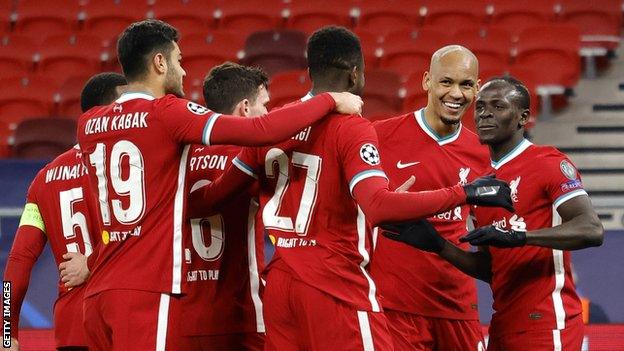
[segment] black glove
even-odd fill
[[[470,242],[470,244],[475,246],[486,245],[503,248],[520,247],[525,245],[527,240],[526,237],[526,231],[506,230],[490,225],[491,226],[482,227],[472,231],[465,236],[459,239],[462,242]]]
[[[426,220],[418,220],[420,221],[409,222],[398,224],[381,225],[382,234],[386,237],[392,240],[402,242],[419,249],[430,252],[439,253],[444,247],[446,240],[442,238],[434,227]]]
[[[475,205],[494,207],[502,207],[513,213],[514,211],[511,195],[511,190],[509,186],[506,182],[496,179],[494,175],[489,175],[477,179],[463,187],[467,197],[467,203]]]

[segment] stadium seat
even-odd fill
[[[410,75],[404,85],[405,95],[402,109],[405,113],[414,111],[424,107],[427,105],[427,92],[422,88],[423,72],[417,72]]]
[[[242,1],[225,1],[219,4],[214,12],[214,17],[218,24],[218,28],[226,29],[242,33],[249,34],[256,31],[268,30],[281,27],[283,20],[282,12],[285,6],[280,1],[244,0]]]
[[[68,117],[76,119],[79,117],[82,112],[80,102],[81,93],[84,86],[91,76],[86,75],[84,76],[73,76],[67,79],[60,87],[57,92],[55,99],[58,104],[57,115],[64,117]]]
[[[349,27],[351,20],[349,13],[351,6],[345,2],[340,2],[326,0],[322,1],[306,1],[293,3],[286,11],[287,17],[287,28],[301,31],[309,35],[316,30],[324,26],[331,25],[335,25]]]
[[[204,0],[198,0],[186,1],[177,0],[173,1],[156,1],[153,7],[153,17],[164,21],[174,26],[183,34],[202,31],[214,26],[214,20],[213,15],[216,5],[214,1]]]
[[[130,23],[146,18],[148,7],[145,1],[117,1],[108,0],[104,1],[88,1],[80,15],[84,23],[84,31],[88,33],[100,36],[104,40],[103,44],[114,48],[118,37]]]
[[[256,65],[261,67],[270,75],[283,71],[302,69],[306,68],[307,64],[305,56],[307,41],[306,36],[303,32],[291,30],[285,30],[281,31],[264,31],[256,32],[250,35],[245,42],[245,55],[241,62],[248,65]]]
[[[10,18],[13,11],[13,2],[10,0],[4,0],[0,2],[0,34],[8,33],[11,29],[11,23]]]
[[[406,77],[413,73],[421,73],[428,68],[431,55],[438,49],[444,46],[452,43],[452,38],[445,32],[426,28],[422,28],[411,32],[400,31],[389,34],[382,45],[382,50],[380,62],[380,67],[386,69],[390,69]]]
[[[280,107],[288,103],[290,103],[299,99],[306,95],[311,89],[311,83],[309,79],[307,71],[288,71],[278,73],[271,77],[269,88],[271,100],[270,99],[269,108],[271,109],[276,107]]]
[[[6,158],[10,156],[11,148],[12,143],[13,145],[13,130],[5,123],[0,120],[0,158]]]
[[[20,121],[34,117],[49,116],[52,110],[56,88],[56,84],[49,79],[37,76],[25,78],[8,78],[0,81],[0,85],[4,88],[0,90],[0,120],[9,125],[9,127],[14,129]]]
[[[37,47],[29,36],[14,34],[2,36],[0,43],[0,71],[5,77],[7,76],[18,75],[24,72],[30,72],[33,68],[34,57]]]
[[[401,99],[399,95],[399,91],[401,87],[401,76],[396,72],[384,70],[366,70],[366,85],[364,91],[363,98],[365,102],[363,109],[363,113],[364,117],[385,114],[398,114],[401,108]]]
[[[76,143],[76,121],[72,119],[56,118],[58,119],[44,118],[37,118],[23,121],[18,125],[15,131],[14,136],[13,155],[19,158],[42,159],[50,159],[56,157],[70,148]]]
[[[99,44],[102,41],[100,37],[86,34],[77,34],[72,36],[58,35],[46,38],[39,49],[40,59],[37,69],[39,73],[43,74],[59,83],[59,85],[66,80],[68,75],[91,75],[101,70],[107,57],[105,53]]]
[[[614,50],[618,47],[620,40],[620,32],[622,24],[622,2],[618,0],[604,0],[599,2],[595,2],[583,0],[562,0],[561,16],[565,24],[575,25],[579,27],[583,46],[597,46],[606,48],[610,50]]]
[[[485,27],[470,27],[457,31],[454,35],[454,42],[470,49],[479,58],[479,66],[484,68],[506,66],[510,63],[512,45],[510,33],[504,29],[493,27],[483,28]]]
[[[377,55],[380,54],[380,50],[381,44],[384,38],[376,33],[363,29],[359,28],[353,31],[359,38],[365,62],[366,68],[377,68],[379,63]]]
[[[486,18],[486,1],[456,1],[452,2],[442,1],[429,1],[419,13],[422,17],[423,25],[447,30],[448,31],[453,31],[468,27],[478,26],[484,23]]]
[[[201,86],[205,76],[213,66],[218,65],[226,61],[230,61],[237,62],[242,55],[245,37],[241,33],[219,30],[213,30],[209,32],[193,33],[183,36],[180,40],[179,44],[183,53],[183,57],[182,66],[185,70],[187,74],[186,82],[191,82],[186,86]]]
[[[580,60],[579,56],[580,42],[580,37],[578,29],[574,26],[560,25],[549,25],[547,26],[538,26],[526,28],[523,32],[520,33],[518,42],[516,46],[517,53],[516,54],[514,65],[533,66],[541,72],[540,84],[556,85],[560,85],[571,89],[577,83],[580,76]],[[556,66],[558,69],[551,69]]]
[[[504,28],[512,34],[514,41],[525,28],[538,25],[545,25],[555,21],[557,5],[553,0],[510,1],[506,0],[495,0],[489,8],[491,14],[491,24]]]
[[[419,18],[419,10],[423,3],[422,1],[397,0],[382,2],[375,0],[364,0],[353,5],[352,13],[358,29],[365,29],[379,34],[384,37],[394,31],[410,31],[417,27]]]
[[[543,71],[531,65],[515,65],[510,68],[509,74],[524,83],[528,89],[531,97],[530,109],[532,117],[531,126],[534,124],[535,120],[539,116],[547,119],[551,117],[554,110],[567,105],[567,100],[564,87],[550,85],[543,83]]]
[[[53,5],[43,6],[41,1],[34,0],[18,1],[15,12],[16,16],[15,32],[30,36],[35,41],[39,41],[46,36],[60,34],[67,34],[78,28],[78,23],[79,3],[75,0],[57,0]]]

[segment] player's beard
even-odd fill
[[[441,121],[446,125],[456,125],[460,123],[461,119],[462,118],[455,119],[451,119],[441,115],[440,118]]]
[[[166,75],[165,80],[165,94],[172,94],[182,99],[185,95],[183,90],[182,81],[180,77],[176,74],[174,69],[169,68]]]

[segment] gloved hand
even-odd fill
[[[506,182],[496,179],[494,175],[489,175],[477,179],[463,187],[467,197],[467,203],[470,204],[482,206],[497,207],[502,207],[513,213],[514,211],[511,195],[511,190],[509,186]]]
[[[507,230],[501,229],[493,225],[479,228],[472,231],[465,236],[460,238],[460,242],[470,242],[470,244],[475,246],[484,245],[505,248],[520,247],[525,245],[527,240],[526,235],[526,231]]]
[[[402,242],[419,249],[430,252],[439,253],[444,247],[446,240],[442,238],[434,227],[428,221],[423,219],[423,220],[398,224],[389,224],[381,226],[382,234],[386,237],[392,240]]]

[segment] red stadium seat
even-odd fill
[[[81,93],[84,86],[91,76],[73,76],[69,78],[62,84],[58,90],[56,97],[59,106],[57,112],[58,115],[64,117],[68,117],[76,119],[80,116],[82,112],[80,102]]]
[[[218,23],[219,28],[226,29],[247,34],[257,31],[267,30],[281,27],[283,21],[282,12],[285,6],[277,1],[244,0],[240,1],[228,1],[219,4],[214,12],[214,16]]]
[[[491,24],[504,28],[510,32],[515,37],[527,27],[539,25],[545,25],[555,20],[557,6],[553,0],[510,1],[506,0],[497,0],[493,2],[491,9],[492,13]]]
[[[278,73],[271,77],[271,81],[269,87],[271,99],[269,105],[270,109],[283,106],[284,105],[295,101],[306,95],[311,89],[311,83],[309,79],[307,71],[289,71]]]
[[[10,0],[4,0],[0,2],[0,33],[7,33],[11,30],[10,25],[11,24],[10,17],[13,12],[13,2]]]
[[[256,65],[261,67],[270,75],[283,71],[302,69],[307,67],[305,55],[307,44],[306,36],[303,32],[291,30],[284,30],[282,31],[262,31],[251,34],[247,39],[245,43],[245,55],[241,62],[248,65]]]
[[[413,73],[408,77],[404,87],[405,89],[405,96],[403,102],[403,112],[410,112],[415,111],[426,106],[428,97],[427,92],[422,88],[423,74],[422,72],[420,73]]]
[[[106,58],[106,54],[99,44],[101,42],[101,38],[97,36],[85,34],[78,34],[70,36],[59,35],[46,38],[39,51],[40,59],[37,70],[41,73],[60,83],[66,80],[68,75],[90,75],[100,71]]]
[[[44,118],[37,118],[23,121],[17,126],[14,135],[13,153],[15,157],[21,158],[42,159],[50,159],[56,157],[70,148],[76,143],[76,121],[72,119],[66,119],[60,118],[56,119]]]
[[[595,2],[583,0],[566,0],[562,2],[561,14],[564,23],[579,26],[583,46],[597,46],[604,47],[610,50],[614,50],[618,47],[620,40],[620,32],[622,24],[622,2],[619,0],[604,0],[599,2]]]
[[[354,4],[354,14],[358,29],[365,29],[377,33],[382,36],[387,36],[390,32],[403,30],[404,31],[410,31],[417,27],[419,19],[419,11],[424,2],[420,1],[396,0],[381,2],[377,0],[365,0]]]
[[[401,87],[401,78],[399,74],[393,71],[379,70],[366,70],[366,85],[364,91],[363,98],[365,102],[363,112],[363,116],[371,116],[383,114],[398,114],[401,108],[401,99],[399,95],[399,91]]]
[[[436,50],[444,46],[452,43],[452,39],[447,33],[440,31],[427,28],[420,28],[422,29],[410,32],[394,32],[387,36],[382,46],[383,50],[380,62],[380,67],[386,69],[391,69],[406,77],[412,73],[421,73],[428,68],[431,56]]]
[[[42,34],[48,35],[63,34],[67,34],[78,27],[79,2],[75,0],[61,0],[55,1],[53,5],[42,6],[41,1],[34,0],[26,1],[17,2],[16,13],[16,17],[15,32],[22,34],[31,36],[32,39],[36,41],[43,37]]]
[[[18,34],[4,35],[0,40],[0,72],[6,76],[13,75],[17,75],[21,73],[31,71],[33,67],[34,57],[37,47],[30,37]]]
[[[5,123],[0,120],[0,158],[6,158],[10,156],[11,148],[12,143],[13,145],[13,130]]]
[[[527,28],[520,34],[518,43],[516,47],[517,53],[514,65],[533,66],[542,73],[540,84],[559,85],[571,88],[578,82],[581,67],[579,55],[580,43],[579,29],[573,26],[559,25],[550,25],[548,26],[540,26]]]
[[[118,37],[128,25],[136,21],[146,18],[148,10],[148,6],[143,0],[137,1],[129,1],[125,0],[119,1],[105,0],[107,1],[89,1],[85,6],[81,13],[81,17],[84,22],[84,31],[88,33],[100,36],[104,41],[104,45],[114,47]]]
[[[0,90],[0,120],[9,125],[10,128],[15,128],[19,122],[25,119],[50,115],[53,107],[54,98],[56,91],[56,85],[53,81],[42,77],[35,76],[27,78],[19,78],[7,79],[0,81],[0,85],[4,88]]]
[[[174,1],[156,1],[153,8],[153,17],[164,21],[174,26],[184,35],[193,32],[199,32],[214,26],[214,20],[213,15],[216,5],[214,1],[206,0],[198,0],[186,1],[176,0]]]
[[[244,44],[244,37],[238,33],[227,31],[211,31],[208,33],[193,33],[183,36],[179,42],[183,55],[182,67],[184,68],[187,74],[186,82],[190,82],[190,86],[201,86],[204,78],[211,68],[226,61],[238,62],[239,56],[241,57]]]
[[[473,27],[457,31],[454,36],[454,41],[458,44],[462,45],[470,49],[479,58],[479,66],[485,68],[506,66],[510,63],[512,45],[510,33],[504,29],[493,27],[486,28],[480,27]]]
[[[452,2],[440,1],[429,1],[421,12],[424,21],[424,25],[438,28],[453,31],[468,27],[478,26],[485,22],[486,16],[486,1],[456,1]]]
[[[378,58],[377,56],[380,51],[381,44],[383,40],[383,37],[374,32],[369,31],[365,29],[356,29],[354,32],[359,38],[362,49],[365,62],[366,68],[378,68]]]
[[[321,1],[312,1],[296,2],[289,7],[286,13],[288,14],[287,24],[288,28],[299,30],[307,34],[310,34],[321,27],[329,25],[335,25],[349,27],[351,21],[349,14],[351,7],[348,3],[325,0]]]

